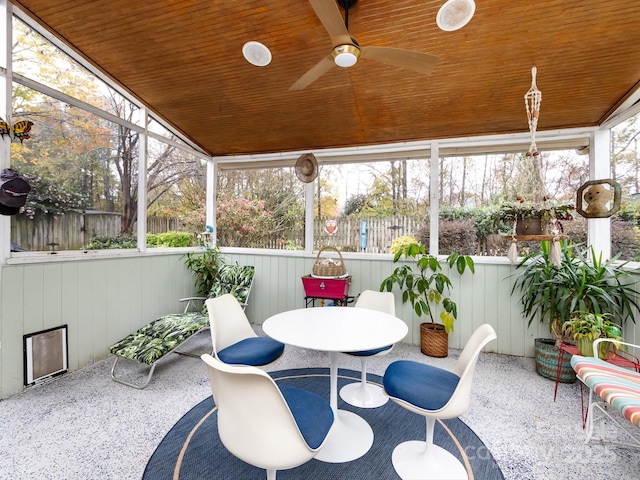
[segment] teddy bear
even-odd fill
[[[605,214],[609,209],[606,205],[614,196],[613,192],[605,187],[603,184],[596,184],[591,186],[584,192],[583,197],[588,206],[585,211],[586,214]]]

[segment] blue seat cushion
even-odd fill
[[[321,445],[328,433],[333,423],[334,417],[333,412],[328,402],[320,396],[314,393],[301,389],[280,384],[279,388],[295,420],[300,431],[308,446],[312,449],[317,449]]]
[[[451,372],[429,365],[407,360],[400,360],[392,363],[387,367],[383,379],[383,386],[388,395],[405,401],[424,410],[439,410],[449,401],[459,382],[459,376]]]
[[[372,356],[385,351],[389,350],[394,346],[392,345],[382,347],[378,348],[369,350],[350,352],[343,352],[349,355],[358,356]]]
[[[223,362],[229,364],[236,364],[256,366],[266,365],[274,361],[281,356],[284,350],[284,344],[269,337],[264,337],[260,336],[247,338],[229,346],[217,353],[218,358]]]

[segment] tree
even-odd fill
[[[217,179],[218,200],[217,205],[217,236],[222,246],[260,246],[272,240],[285,241],[289,239],[293,232],[302,232],[305,218],[303,197],[304,187],[290,168],[268,168],[268,169],[237,171],[222,171]]]
[[[369,204],[370,198],[365,194],[357,194],[350,196],[345,203],[344,212],[343,212],[345,216],[352,215],[356,215],[361,213]]]

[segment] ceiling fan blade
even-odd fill
[[[302,90],[328,72],[331,68],[335,66],[335,62],[331,54],[324,58],[308,71],[289,88],[290,91],[297,90]]]
[[[345,44],[352,44],[351,36],[346,27],[335,0],[308,0],[317,16],[330,36],[333,47]]]
[[[428,74],[433,71],[439,59],[437,56],[428,54],[391,47],[371,46],[361,47],[361,53],[360,57],[420,73]]]

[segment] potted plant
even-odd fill
[[[558,345],[564,340],[563,325],[579,312],[599,314],[608,313],[621,324],[630,319],[635,322],[633,312],[638,308],[632,283],[628,279],[629,274],[624,268],[626,263],[618,262],[616,257],[605,261],[591,248],[571,244],[565,241],[560,241],[560,265],[556,266],[549,260],[550,242],[541,242],[541,249],[524,257],[516,267],[520,271],[514,283],[511,294],[519,294],[524,316],[530,326],[534,319],[549,323],[549,327],[554,339],[536,339],[536,369],[540,375],[556,380]],[[569,362],[571,356],[565,355],[560,381],[569,382],[574,380],[575,376]]]
[[[205,297],[209,294],[222,263],[221,255],[218,246],[204,248],[203,252],[191,252],[186,254],[185,265],[187,269],[191,271],[195,277],[195,283],[197,295],[201,297]]]
[[[448,353],[448,334],[453,331],[454,322],[457,318],[457,304],[447,296],[452,284],[451,280],[443,271],[442,265],[436,257],[426,253],[424,245],[417,243],[410,243],[397,251],[394,255],[394,264],[404,259],[409,262],[395,268],[391,275],[384,279],[380,287],[380,291],[391,291],[396,284],[401,291],[403,303],[410,302],[417,317],[428,316],[431,322],[421,324],[421,352],[427,355],[437,357],[446,357]],[[473,259],[469,256],[452,253],[445,259],[450,268],[456,268],[459,274],[463,274],[468,268],[473,274],[475,270]],[[441,323],[435,323],[434,311],[439,305],[443,309],[439,315]]]
[[[531,202],[527,202],[522,196],[518,196],[515,202],[503,204],[501,208],[497,213],[498,230],[505,230],[512,235],[527,235],[562,234],[562,226],[561,221],[569,221],[573,220],[573,216],[571,212],[575,210],[574,206],[568,203],[562,204],[554,202],[547,196],[543,197],[542,203]]]
[[[578,342],[578,350],[580,355],[594,357],[593,342],[598,338],[607,338],[619,341],[623,341],[621,327],[614,322],[608,319],[613,316],[609,313],[595,313],[580,311],[576,311],[568,321],[563,324],[562,332],[566,336],[570,336]],[[608,342],[603,342],[599,344],[598,353],[598,357],[605,360],[609,355],[610,347],[615,344]]]

